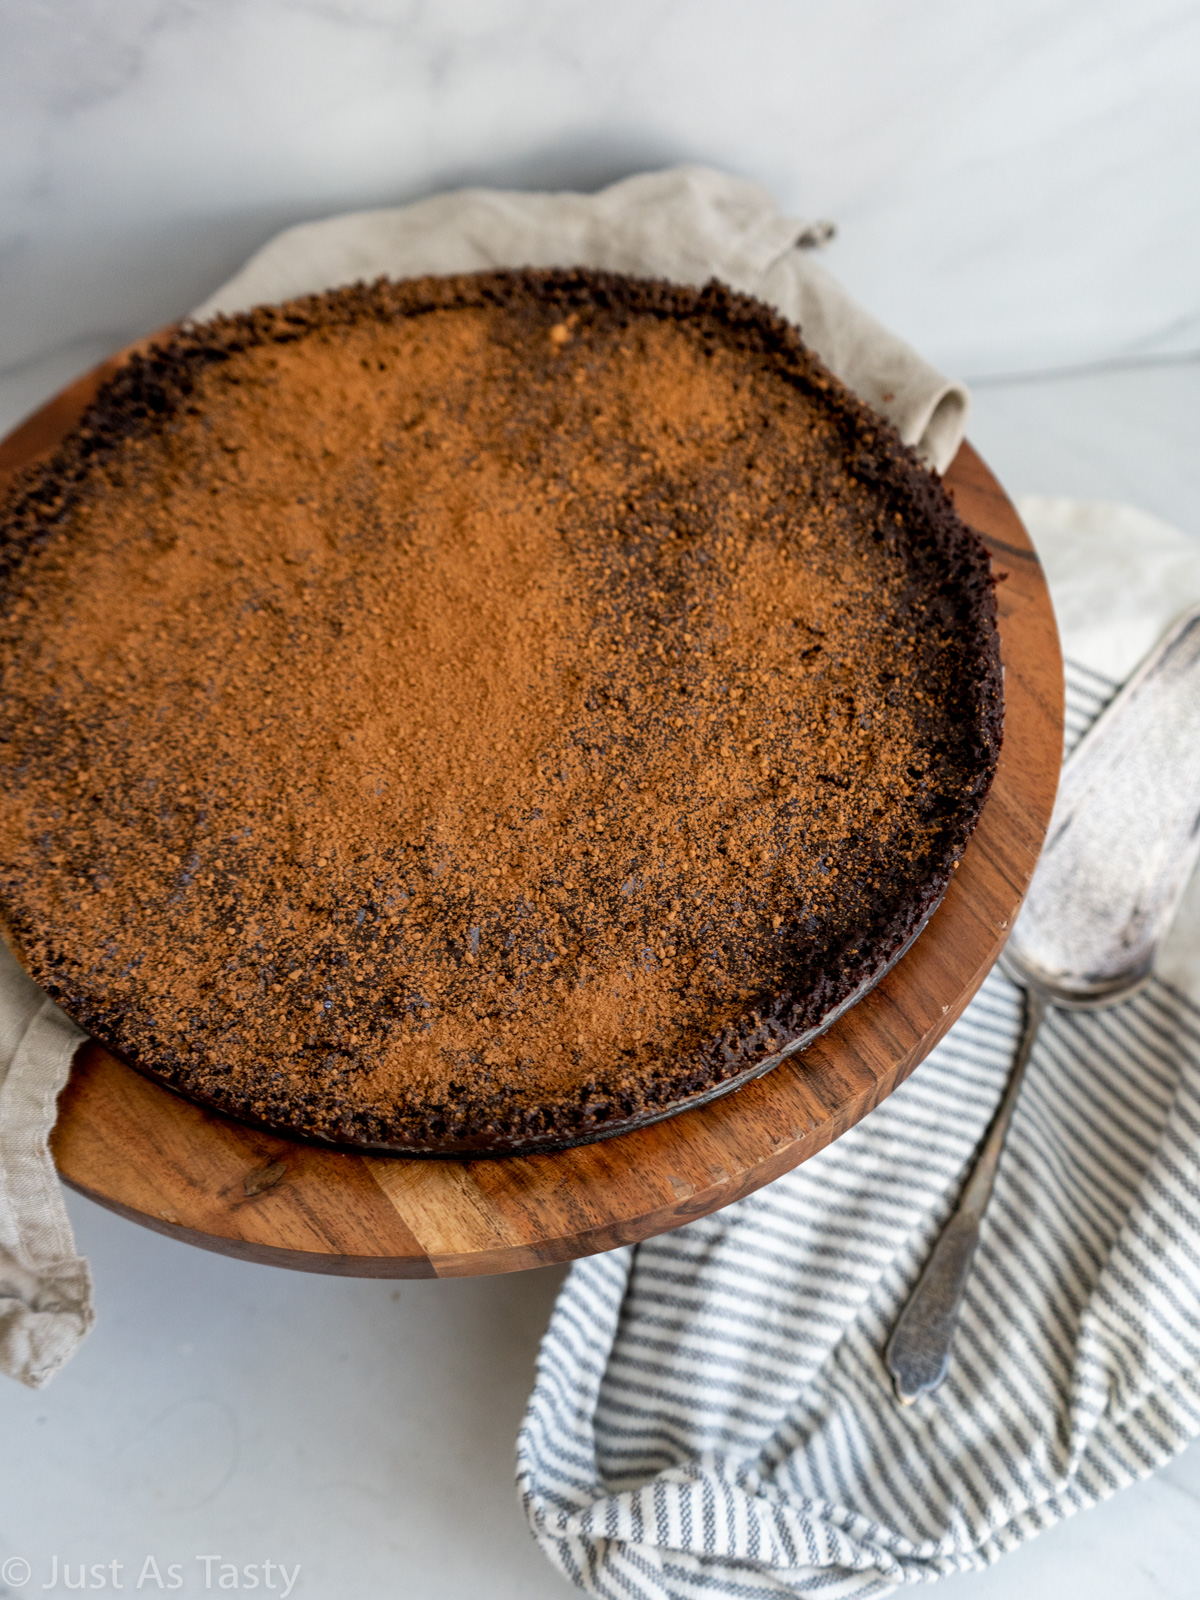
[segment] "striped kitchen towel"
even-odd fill
[[[533,1532],[552,1561],[585,1592],[612,1600],[706,1600],[817,1593],[856,1598],[986,1565],[1030,1536],[1160,1467],[1200,1430],[1200,889],[1194,883],[1154,982],[1133,1000],[1104,1013],[1050,1013],[1033,1054],[987,1216],[948,1377],[940,1390],[905,1409],[896,1403],[881,1352],[954,1198],[1007,1075],[1020,1019],[1020,994],[995,971],[955,1028],[901,1089],[832,1146],[756,1195],[657,1239],[575,1264],[543,1341],[534,1391],[518,1441],[518,1481]],[[1075,741],[1170,620],[1200,598],[1200,543],[1130,509],[1037,498],[1020,505],[1047,566],[1067,650],[1068,745]]]

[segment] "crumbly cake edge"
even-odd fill
[[[0,593],[32,547],[49,537],[69,514],[74,490],[124,441],[188,405],[198,371],[251,347],[299,340],[318,328],[473,306],[504,306],[534,299],[567,312],[591,308],[667,318],[709,316],[750,338],[788,380],[819,393],[860,447],[851,467],[861,480],[883,482],[912,519],[951,557],[974,620],[977,777],[964,797],[941,860],[931,863],[923,893],[878,927],[866,944],[794,1007],[783,1035],[776,1019],[748,1012],[736,1026],[736,1043],[724,1042],[697,1058],[690,1073],[674,1073],[668,1098],[648,1093],[592,1122],[571,1102],[543,1105],[515,1126],[496,1129],[494,1107],[483,1111],[492,1128],[476,1126],[458,1109],[452,1133],[442,1107],[389,1124],[372,1112],[337,1110],[317,1119],[291,1103],[263,1106],[262,1094],[200,1095],[170,1063],[142,1061],[128,1046],[120,1053],[133,1067],[203,1105],[273,1131],[340,1147],[415,1155],[508,1154],[559,1148],[615,1135],[726,1093],[799,1048],[878,981],[902,954],[940,903],[977,822],[994,777],[1003,731],[1003,701],[994,584],[983,542],[960,518],[939,478],[922,465],[888,422],[855,397],[803,344],[798,330],[761,303],[712,281],[699,291],[665,282],[581,269],[532,269],[358,284],[202,324],[184,324],[131,360],[101,388],[81,420],[50,456],[18,472],[0,505]],[[101,1042],[120,1033],[119,1019],[76,999],[69,1009],[75,1020]],[[20,951],[23,929],[10,910],[11,942]],[[54,977],[29,969],[54,994]]]

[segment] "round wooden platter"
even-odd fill
[[[962,515],[987,543],[997,576],[1006,701],[1005,743],[991,795],[945,900],[909,953],[876,988],[808,1049],[725,1098],[638,1131],[559,1153],[502,1159],[414,1160],[331,1152],[258,1131],[201,1109],[141,1076],[94,1042],[80,1048],[50,1142],[59,1172],[70,1186],[124,1216],[178,1239],[247,1260],[319,1272],[371,1277],[423,1277],[499,1273],[559,1262],[640,1240],[724,1206],[781,1176],[837,1138],[900,1084],[960,1015],[1002,948],[1035,864],[1050,816],[1062,748],[1062,669],[1054,618],[1039,562],[1010,502],[975,451],[964,443],[946,477]],[[121,355],[65,390],[0,445],[0,479],[54,445],[125,356]]]

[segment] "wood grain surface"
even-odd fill
[[[120,1214],[173,1237],[248,1260],[318,1272],[377,1277],[430,1277],[505,1272],[558,1262],[642,1239],[724,1206],[790,1170],[844,1132],[900,1084],[956,1020],[998,956],[1028,883],[1050,816],[1061,756],[1063,671],[1046,583],[1025,531],[998,483],[966,443],[946,476],[961,513],[988,545],[996,574],[1007,704],[1003,750],[991,796],[943,904],[909,953],[871,993],[807,1050],[725,1098],[633,1133],[559,1153],[516,1158],[437,1161],[369,1157],[328,1151],[251,1129],[201,1109],[142,1077],[95,1043],[81,1047],[50,1140],[58,1169],[68,1184]],[[0,479],[50,448],[74,422],[123,354],[65,390],[0,445]]]

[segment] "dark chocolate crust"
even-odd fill
[[[513,1083],[480,1077],[456,1097],[367,1105],[339,1088],[338,1071],[315,1073],[306,1091],[264,1062],[259,1073],[233,1077],[220,1065],[221,1038],[204,1036],[204,1016],[167,1025],[127,990],[102,993],[83,980],[87,954],[73,947],[70,926],[47,927],[29,887],[54,872],[54,840],[41,839],[0,861],[0,901],[14,947],[32,975],[79,1024],[146,1074],[219,1111],[294,1136],[351,1148],[419,1155],[497,1154],[549,1150],[609,1136],[726,1093],[805,1043],[871,987],[907,947],[939,903],[979,817],[994,774],[1001,742],[1003,702],[993,587],[987,553],[958,516],[944,488],[884,422],[838,383],[804,347],[796,331],[761,304],[712,283],[701,291],[621,275],[575,271],[503,272],[358,286],[188,328],[132,360],[107,386],[52,458],[19,478],[0,513],[0,603],[19,597],[26,562],[68,527],[98,468],[117,459],[129,441],[155,435],[192,409],[206,372],[245,353],[355,326],[465,308],[494,307],[538,324],[577,314],[621,327],[646,319],[688,322],[810,399],[842,432],[847,476],[901,529],[910,576],[909,591],[884,625],[918,617],[951,643],[920,681],[937,684],[937,699],[917,714],[928,748],[937,752],[937,783],[920,793],[921,849],[876,862],[872,881],[845,885],[836,911],[819,924],[786,903],[751,927],[706,932],[738,961],[761,959],[761,981],[739,1017],[724,1017],[680,1059],[627,1061],[609,1080],[584,1082],[575,1093],[528,1104]],[[54,761],[53,738],[13,723],[28,706],[4,706],[0,768],[15,776]],[[391,936],[374,908],[358,937],[363,950],[385,953]],[[361,1003],[361,1027],[371,1028],[371,997]],[[237,872],[222,885],[236,898]]]

